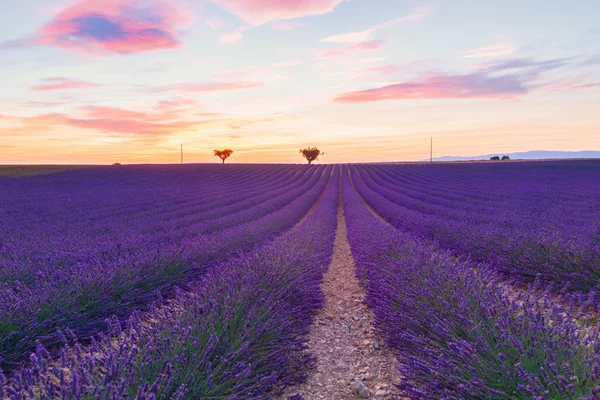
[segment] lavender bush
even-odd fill
[[[290,170],[285,181],[279,181],[273,174],[276,184],[267,190],[268,198],[249,189],[247,199],[258,196],[264,199],[254,207],[248,207],[247,200],[237,198],[247,206],[243,211],[233,212],[226,197],[222,199],[229,217],[217,217],[218,207],[213,204],[204,220],[201,213],[173,205],[177,198],[172,193],[177,186],[188,191],[198,172],[198,167],[176,177],[171,177],[152,191],[165,194],[169,201],[164,204],[159,200],[152,206],[154,210],[145,217],[137,215],[130,219],[125,213],[113,219],[104,219],[103,203],[91,197],[73,205],[82,218],[89,211],[89,218],[77,224],[85,234],[73,231],[61,232],[52,227],[53,223],[63,224],[53,211],[69,195],[59,189],[63,184],[73,192],[94,193],[94,185],[98,185],[98,191],[105,194],[113,187],[112,197],[126,191],[132,204],[118,206],[139,212],[136,198],[146,204],[142,196],[147,180],[161,174],[172,174],[169,169],[134,170],[129,174],[106,177],[94,168],[84,173],[96,176],[97,181],[85,181],[73,171],[62,173],[61,177],[45,176],[59,181],[56,190],[49,184],[39,186],[40,193],[48,193],[48,203],[24,210],[18,200],[9,203],[20,212],[8,213],[10,235],[2,239],[0,261],[0,366],[13,369],[28,351],[33,350],[36,339],[49,348],[59,342],[56,329],[72,329],[79,338],[83,339],[106,327],[104,319],[112,314],[124,319],[135,309],[139,309],[160,298],[172,296],[176,288],[203,274],[215,263],[252,248],[292,227],[308,210],[324,189],[330,176],[330,168]],[[232,190],[226,180],[236,178],[226,176],[219,186],[211,186],[216,177],[207,176],[208,183],[199,184],[193,188],[199,192],[211,191],[213,197],[222,197],[223,190]],[[147,228],[165,212],[165,208],[175,207],[181,215],[170,221],[162,221],[151,230]],[[15,215],[26,215],[23,220],[37,220],[27,212],[36,212],[39,226],[31,227],[28,222],[19,225]],[[272,173],[268,167],[257,168],[248,181],[251,185],[265,173]],[[15,198],[35,189],[22,188],[9,193]],[[184,225],[184,229],[173,229],[172,220]],[[109,195],[106,201],[111,208],[116,201]],[[38,181],[43,182],[43,177],[32,177]],[[170,225],[168,229],[162,229],[161,224]],[[72,218],[70,211],[65,218]]]
[[[598,290],[600,274],[600,214],[599,179],[600,164],[593,161],[554,162],[495,164],[392,166],[362,166],[352,171],[356,187],[373,208],[397,228],[437,241],[444,247],[462,255],[468,255],[474,260],[488,263],[511,278],[523,284],[531,283],[537,278],[548,283],[553,283],[556,290],[567,290],[587,294]]]
[[[487,265],[462,261],[425,239],[395,229],[373,215],[353,187],[348,174],[343,175],[343,197],[348,229],[348,236],[357,265],[357,273],[367,287],[367,303],[374,309],[376,327],[397,354],[403,379],[402,392],[414,399],[600,399],[600,332],[596,324],[576,315],[570,308],[558,304],[536,286],[526,291],[515,290],[502,281]]]
[[[319,203],[304,221],[280,237],[260,248],[208,271],[201,279],[190,284],[187,292],[180,292],[168,305],[154,309],[142,318],[136,312],[129,320],[129,324],[123,329],[117,319],[111,319],[111,331],[93,340],[88,348],[78,344],[62,348],[60,361],[52,361],[41,344],[30,358],[30,367],[9,378],[0,379],[0,393],[10,399],[34,398],[99,399],[209,398],[252,399],[270,398],[281,393],[284,387],[303,380],[315,360],[306,351],[305,338],[316,312],[324,301],[320,286],[324,271],[331,259],[337,219],[339,167]]]

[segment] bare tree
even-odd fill
[[[214,156],[215,156],[219,157],[222,161],[223,165],[224,164],[226,159],[233,153],[233,150],[229,149],[226,149],[222,150],[214,150]]]
[[[326,153],[320,151],[317,147],[311,147],[313,148],[308,147],[310,148],[300,149],[299,151],[304,157],[308,162],[310,165],[313,161],[317,160],[318,162],[318,157],[325,154]]]

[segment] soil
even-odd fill
[[[306,383],[289,388],[283,399],[300,394],[305,400],[320,399],[354,399],[361,398],[392,399],[392,395],[398,398],[396,386],[399,381],[396,360],[390,349],[386,348],[382,340],[373,333],[373,313],[364,303],[365,292],[355,275],[354,261],[347,238],[346,224],[342,207],[341,203],[338,212],[338,223],[332,261],[322,283],[326,303],[316,318],[309,334],[309,349],[317,358],[317,365]]]

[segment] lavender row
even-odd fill
[[[513,163],[491,164],[482,163],[466,164],[426,164],[406,166],[393,166],[378,165],[375,169],[385,172],[406,187],[428,191],[432,191],[439,196],[450,197],[460,197],[477,201],[483,200],[501,203],[512,200],[519,200],[528,195],[533,196],[543,201],[547,199],[557,200],[556,191],[562,192],[559,200],[574,201],[583,198],[597,198],[598,194],[594,187],[599,166],[597,160],[573,161],[562,160],[531,163]]]
[[[125,205],[124,215],[113,215],[96,218],[98,211],[103,215],[102,211],[108,205],[101,197],[91,202],[77,201],[66,204],[53,204],[51,200],[44,202],[49,210],[45,212],[26,209],[21,212],[8,209],[1,219],[7,230],[6,237],[2,239],[2,249],[0,259],[8,259],[21,265],[36,262],[36,256],[47,264],[49,258],[56,258],[55,248],[60,248],[62,257],[66,256],[79,261],[90,254],[89,243],[99,247],[98,252],[102,252],[104,248],[117,245],[119,242],[136,235],[148,236],[166,225],[183,221],[191,223],[223,215],[232,210],[231,202],[243,209],[265,200],[264,194],[273,192],[271,197],[286,193],[290,190],[291,185],[304,183],[312,174],[303,172],[303,176],[287,180],[283,186],[269,185],[257,188],[263,191],[259,194],[252,193],[253,186],[237,185],[233,182],[225,182],[214,188],[202,182],[196,182],[192,187],[197,194],[190,196],[182,194],[178,196],[185,199],[191,197],[199,202],[192,210],[186,209],[185,213],[179,212],[175,215],[167,210],[176,199],[165,201],[161,198],[155,198],[151,211],[145,215],[140,215],[138,209],[140,205],[134,201],[127,203],[127,198],[122,200]],[[31,196],[37,198],[48,195],[43,187],[33,194],[23,190],[15,190],[6,197],[15,197],[12,202],[18,205],[20,197]],[[155,184],[162,193],[174,192],[180,189],[173,190],[173,182],[159,182]],[[122,189],[116,184],[112,189],[103,187],[103,192],[108,192],[117,197],[121,195]],[[144,187],[136,187],[131,190],[139,196],[145,194]],[[63,214],[59,216],[46,214],[55,209],[62,209]],[[227,196],[226,190],[234,190],[233,185],[238,192],[233,196]],[[91,183],[84,181],[78,181],[79,186],[86,188]],[[257,201],[250,203],[257,197],[261,198]],[[202,196],[208,191],[210,196]],[[63,263],[69,260],[56,260]],[[262,178],[260,173],[256,178]],[[218,213],[225,207],[225,211]]]
[[[0,206],[16,213],[22,214],[21,218],[35,223],[44,218],[52,219],[59,216],[72,222],[77,222],[81,216],[100,219],[131,213],[130,206],[135,204],[134,212],[143,212],[157,205],[157,196],[159,196],[159,206],[167,202],[176,205],[192,202],[210,192],[197,191],[198,187],[213,186],[218,190],[224,182],[237,183],[256,176],[268,176],[267,170],[260,167],[246,169],[234,168],[215,170],[211,168],[194,166],[171,167],[145,166],[132,166],[115,169],[107,167],[97,167],[81,169],[44,176],[0,181],[0,185],[7,195],[0,200]],[[86,214],[81,212],[98,203],[104,204],[101,209],[93,209]],[[62,210],[56,208],[55,203],[69,209],[69,213],[63,215]],[[41,203],[35,195],[43,192],[45,201]],[[142,188],[144,196],[140,196]]]
[[[254,220],[204,235],[186,237],[179,241],[157,240],[145,241],[145,237],[133,238],[125,252],[117,246],[108,253],[87,260],[53,269],[50,263],[45,269],[37,271],[33,283],[4,284],[0,289],[0,366],[14,368],[16,363],[31,349],[37,340],[50,347],[58,343],[56,328],[71,328],[79,338],[89,337],[105,327],[104,319],[109,315],[115,315],[121,318],[128,316],[135,308],[141,308],[161,297],[171,297],[176,287],[184,285],[194,278],[203,275],[214,263],[225,260],[241,252],[247,251],[289,229],[305,215],[325,188],[330,177],[331,168],[324,169],[310,168],[315,174],[308,186],[301,186],[303,193],[295,193],[296,197],[293,201],[281,202],[278,209],[263,210],[263,215]]]
[[[34,290],[48,281],[54,280],[54,276],[61,273],[61,268],[65,267],[69,268],[75,264],[80,265],[89,272],[106,268],[105,264],[133,253],[145,252],[158,246],[164,247],[199,237],[203,234],[214,232],[257,219],[288,204],[313,187],[322,176],[323,169],[315,169],[305,174],[295,183],[296,187],[291,190],[287,186],[282,189],[272,190],[267,193],[270,197],[253,207],[248,207],[241,212],[222,215],[219,207],[212,211],[169,221],[163,221],[159,229],[155,227],[150,232],[146,227],[146,220],[131,219],[126,225],[131,231],[121,232],[124,221],[107,219],[102,222],[102,229],[108,232],[108,237],[104,238],[88,234],[79,235],[75,232],[71,232],[52,235],[45,240],[35,240],[36,236],[32,234],[28,235],[29,242],[13,247],[6,245],[1,253],[6,258],[11,259],[4,262],[1,275],[4,282],[9,284],[13,281],[26,282],[29,289]],[[229,211],[231,207],[225,207],[225,212]],[[243,205],[248,203],[240,201]]]
[[[600,334],[597,325],[582,317],[576,322],[571,310],[554,303],[547,294],[535,287],[526,292],[516,290],[504,284],[488,266],[458,260],[449,252],[422,238],[397,230],[376,217],[367,207],[352,185],[348,174],[343,175],[343,200],[348,229],[348,238],[357,266],[357,273],[366,285],[368,305],[374,310],[376,328],[397,355],[403,380],[400,388],[403,394],[414,399],[600,399],[600,344],[596,341]]]
[[[256,179],[268,179],[264,172],[248,174],[240,171],[244,181],[240,186],[235,175],[215,185],[203,180],[190,182],[185,192],[179,182],[186,177],[165,181],[159,180],[152,186],[154,193],[149,197],[153,205],[146,207],[140,204],[140,200],[146,197],[148,188],[134,184],[127,186],[127,197],[114,175],[109,177],[115,180],[113,188],[107,185],[97,185],[95,181],[78,180],[69,185],[58,185],[65,193],[88,188],[85,192],[89,198],[72,194],[74,200],[65,203],[49,194],[50,189],[42,185],[33,191],[19,188],[7,193],[11,204],[0,219],[6,228],[6,236],[0,241],[0,258],[19,265],[18,271],[22,266],[39,263],[68,264],[74,260],[80,262],[86,257],[105,252],[112,247],[118,246],[122,248],[125,242],[135,236],[149,237],[166,224],[197,219],[214,217],[219,209],[257,197],[252,191]],[[30,197],[44,205],[43,209],[32,207],[19,210],[20,201]],[[257,187],[262,193],[280,190],[281,186],[274,184],[278,179],[269,179],[267,184]],[[107,216],[104,211],[116,202],[120,207],[118,211],[114,209]],[[292,185],[301,178],[288,177],[285,184]],[[197,171],[187,171],[195,180]],[[136,170],[132,175],[141,175],[142,171]],[[55,215],[54,210],[61,210],[61,214]],[[40,195],[47,201],[39,202]],[[309,173],[299,171],[308,178]],[[90,245],[98,248],[95,252]],[[108,193],[110,198],[103,197]],[[227,193],[234,190],[238,192]]]
[[[280,394],[286,386],[303,381],[314,364],[314,357],[308,353],[305,338],[314,317],[324,300],[320,285],[323,274],[331,259],[336,226],[340,176],[338,168],[323,196],[314,209],[303,222],[263,247],[211,270],[201,279],[189,285],[188,291],[179,293],[169,304],[151,311],[142,319],[139,314],[133,314],[124,330],[118,322],[113,322],[108,333],[97,337],[88,348],[78,344],[63,347],[59,361],[52,361],[41,345],[31,357],[30,366],[8,379],[0,377],[0,397],[11,399],[34,398],[88,399],[180,399],[187,398],[268,399]],[[72,334],[67,331],[65,341],[73,340]]]
[[[547,219],[542,217],[539,224],[522,227],[517,223],[511,223],[504,220],[501,209],[489,211],[492,221],[487,223],[477,223],[466,212],[461,220],[454,220],[441,215],[424,213],[404,206],[401,195],[395,195],[378,186],[364,170],[359,174],[357,170],[352,170],[356,189],[377,212],[398,229],[416,234],[439,243],[444,247],[462,255],[468,255],[474,260],[487,263],[516,281],[527,284],[539,278],[548,283],[554,282],[556,290],[565,290],[579,292],[585,294],[598,290],[600,271],[600,238],[591,233],[585,237],[577,233],[576,225],[571,230],[567,221],[561,229],[545,230],[541,228]],[[561,226],[561,221],[550,219],[557,226]],[[592,212],[589,219],[595,218]],[[572,233],[568,236],[564,231]],[[509,202],[505,207],[511,207]]]
[[[542,178],[539,173],[530,178],[523,174],[516,176],[510,174],[511,169],[499,168],[495,175],[482,175],[478,181],[465,183],[452,182],[449,186],[440,183],[426,184],[399,178],[397,174],[399,168],[370,167],[365,169],[376,184],[375,189],[381,189],[395,197],[401,196],[400,204],[423,213],[438,215],[457,220],[468,218],[475,223],[494,223],[502,227],[518,227],[523,230],[534,225],[537,230],[559,231],[564,234],[576,233],[591,236],[597,222],[588,217],[600,211],[600,198],[597,193],[586,193],[590,186],[593,168],[586,174],[583,170],[577,180],[563,171],[547,168]],[[443,176],[451,172],[439,170],[437,166],[431,166],[431,175]],[[573,182],[564,181],[568,178],[578,184],[573,188]],[[494,186],[500,187],[504,189],[500,194]],[[473,170],[477,171],[480,166],[474,165]]]

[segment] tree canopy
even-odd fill
[[[310,165],[313,161],[317,160],[317,162],[320,155],[324,155],[324,152],[322,152],[316,147],[311,147],[313,148],[307,147],[309,148],[301,149],[299,150],[299,154],[300,152],[308,162]]]
[[[224,164],[226,159],[233,153],[233,150],[229,149],[226,149],[222,150],[214,150],[214,156],[215,156],[219,157],[222,161],[223,165]]]

